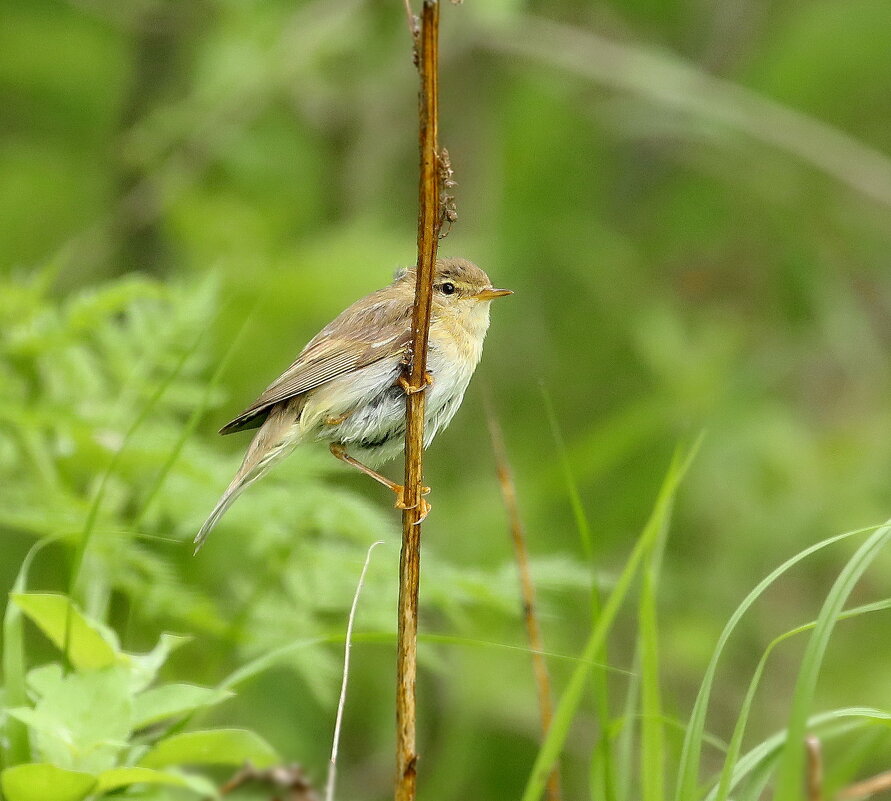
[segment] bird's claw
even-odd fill
[[[416,525],[422,522],[430,513],[432,506],[423,496],[429,494],[431,488],[427,487],[421,487],[421,497],[417,503],[409,503],[405,498],[406,492],[405,487],[401,486],[394,488],[396,496],[395,508],[402,510],[419,508],[419,516],[417,520],[414,524]]]
[[[404,375],[400,375],[396,383],[404,390],[406,394],[415,394],[422,391],[435,382],[431,373],[425,371],[424,383],[420,386],[413,386]]]

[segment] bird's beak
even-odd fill
[[[512,290],[505,289],[487,288],[472,296],[474,299],[481,301],[487,301],[496,298],[513,294]]]

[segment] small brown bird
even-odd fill
[[[400,380],[411,342],[411,322],[416,276],[415,268],[400,270],[390,285],[363,298],[345,310],[312,339],[286,371],[270,385],[251,406],[219,431],[223,434],[259,427],[233,480],[195,538],[196,552],[229,506],[244,489],[265,474],[272,465],[303,442],[325,441],[335,457],[365,472],[395,492],[401,508],[403,488],[370,468],[396,457],[403,450],[405,430],[405,392]],[[489,324],[489,300],[513,293],[509,290],[494,288],[485,272],[467,259],[449,258],[436,261],[427,364],[429,379],[425,409],[425,448],[455,414],[481,356],[482,346]]]

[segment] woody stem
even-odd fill
[[[419,589],[421,522],[424,514],[422,492],[425,391],[406,393],[405,485],[400,566],[398,612],[396,712],[397,737],[395,801],[414,801],[416,793],[416,709],[415,692],[417,661],[418,601]],[[421,88],[419,99],[419,138],[420,160],[418,246],[415,295],[412,318],[412,358],[405,377],[409,389],[425,385],[427,349],[433,288],[433,276],[441,223],[438,133],[438,40],[439,6],[435,0],[425,0],[421,17],[421,31],[417,51]]]

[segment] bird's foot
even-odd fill
[[[425,372],[424,383],[420,386],[413,386],[404,375],[400,375],[397,380],[397,384],[402,387],[406,394],[415,394],[422,391],[434,383],[433,375],[429,372]]]
[[[420,512],[419,518],[416,523],[423,521],[430,512],[431,506],[423,497],[430,493],[430,487],[422,486],[420,490],[421,499],[415,504],[409,504],[405,498],[406,490],[404,486],[396,483],[360,462],[347,454],[343,445],[339,443],[331,443],[328,448],[336,458],[358,469],[388,488],[396,495],[395,509],[413,509],[419,507]]]
[[[392,488],[396,496],[395,508],[403,510],[419,508],[419,516],[415,524],[416,525],[422,522],[430,513],[432,506],[423,496],[427,495],[430,491],[430,487],[421,487],[421,496],[418,503],[410,504],[405,497],[406,493],[405,486],[397,485]]]
[[[348,412],[338,416],[329,416],[324,419],[324,424],[331,426],[338,425],[343,422],[349,417],[352,412]]]

